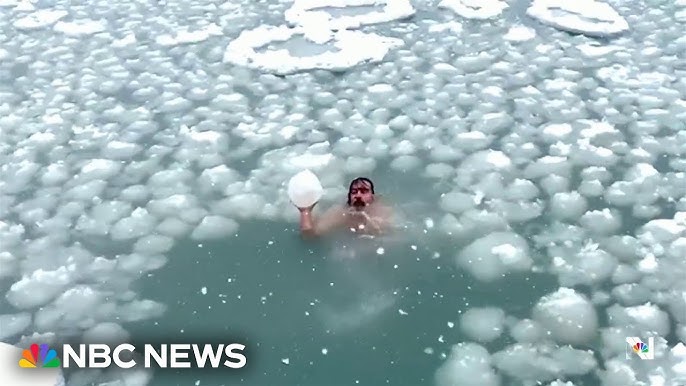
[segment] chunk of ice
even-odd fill
[[[492,367],[489,353],[483,346],[472,343],[458,343],[451,348],[450,354],[444,363],[436,371],[435,378],[437,386],[501,386],[501,377]]]
[[[559,290],[541,298],[534,308],[533,317],[558,343],[579,344],[589,343],[594,338],[598,324],[596,310],[588,299],[571,288],[560,288]]]
[[[0,315],[0,339],[5,340],[18,334],[23,332],[30,326],[32,319],[31,314],[27,313],[19,313],[17,314],[10,314]]]
[[[479,342],[489,342],[499,337],[503,331],[505,319],[505,313],[502,309],[496,308],[488,307],[486,308],[471,308],[461,315],[461,327],[467,336]]]
[[[611,325],[622,327],[628,326],[636,328],[639,332],[649,332],[665,337],[671,332],[669,315],[663,311],[656,305],[647,302],[646,304],[625,308],[618,305],[613,305],[607,309],[608,318]]]
[[[449,9],[462,17],[470,19],[483,20],[493,18],[498,16],[509,6],[505,1],[495,0],[444,0],[439,3],[439,7]]]
[[[162,316],[167,308],[164,304],[145,299],[146,300],[135,300],[124,305],[119,310],[119,318],[124,321],[131,322],[139,321]]]
[[[20,30],[33,30],[43,28],[52,25],[61,19],[67,16],[68,12],[61,10],[42,9],[34,12],[26,16],[16,20],[14,23],[14,27]]]
[[[286,21],[292,24],[308,26],[314,23],[322,23],[332,30],[351,29],[371,24],[384,23],[412,16],[415,12],[410,0],[385,0],[381,1],[373,0],[295,0],[290,7],[284,14]],[[351,15],[334,15],[324,10],[327,7],[345,8],[371,6],[380,7],[381,9],[365,12],[361,12]]]
[[[221,36],[222,32],[220,27],[213,23],[210,23],[202,28],[191,31],[187,29],[175,30],[174,35],[164,34],[159,35],[156,39],[157,43],[165,47],[170,47],[178,45],[198,43],[206,40],[213,36]]]
[[[123,218],[115,223],[112,228],[110,233],[113,240],[123,240],[141,237],[150,234],[157,224],[157,219],[153,216],[145,209],[141,208],[138,208],[133,211],[129,217]]]
[[[293,28],[286,26],[260,26],[252,30],[244,31],[227,46],[223,59],[224,63],[230,63],[242,66],[247,66],[284,75],[299,71],[316,69],[337,70],[346,69],[363,62],[377,62],[383,59],[390,50],[401,46],[404,42],[400,39],[387,37],[371,33],[365,33],[354,30],[341,30],[334,32],[316,23],[305,26],[297,26]],[[320,44],[328,42],[334,50],[328,50],[316,55],[306,56],[294,56],[287,49],[269,50],[258,53],[257,48],[269,43],[285,41],[297,35],[301,35]]]
[[[504,40],[512,42],[522,42],[530,40],[535,38],[536,34],[535,30],[532,28],[524,26],[512,26],[504,36]]]
[[[103,305],[105,296],[102,292],[97,291],[90,287],[85,285],[78,285],[67,290],[55,299],[53,303],[41,308],[36,312],[35,319],[35,326],[38,331],[48,331],[51,329],[59,330],[72,328],[87,328],[92,327],[95,323],[95,319],[98,315],[97,309]]]
[[[173,246],[173,239],[167,236],[157,235],[152,234],[140,238],[135,242],[133,250],[137,253],[146,254],[150,255],[164,253],[170,250]]]
[[[213,215],[205,216],[198,226],[192,231],[191,236],[192,240],[204,240],[222,238],[235,234],[238,229],[238,223],[234,220],[219,216]]]
[[[587,200],[582,195],[577,192],[559,192],[554,194],[551,200],[550,205],[551,212],[553,216],[561,220],[575,220],[585,213],[588,208]]]
[[[586,212],[580,219],[579,222],[582,226],[590,230],[592,233],[604,235],[608,235],[613,234],[621,228],[621,216],[617,211],[606,208],[602,210],[594,210]]]
[[[102,343],[115,345],[127,342],[131,335],[119,324],[111,322],[102,322],[85,331],[82,336],[83,343]]]
[[[541,327],[539,323],[533,320],[529,319],[523,319],[514,324],[511,328],[511,335],[517,342],[522,343],[534,343],[538,341],[543,338],[544,334]]]
[[[509,346],[503,350],[493,354],[493,363],[501,371],[514,378],[526,381],[549,381],[567,375],[582,375],[588,373],[596,367],[596,361],[591,353],[573,349],[569,347],[565,347],[555,350],[545,346],[537,346],[526,343],[519,343]]]
[[[172,237],[173,238],[180,238],[192,232],[192,226],[186,222],[177,218],[171,217],[165,219],[158,225],[156,229],[160,234]]]
[[[6,298],[10,304],[19,309],[26,309],[44,305],[57,296],[73,281],[73,271],[65,267],[61,267],[53,271],[36,270],[29,275],[24,276],[21,280],[13,284],[7,293]]]
[[[528,15],[542,22],[567,31],[587,34],[593,36],[605,36],[620,33],[628,30],[629,26],[626,20],[622,17],[608,4],[592,0],[582,0],[571,2],[560,0],[534,0],[527,10]]]
[[[105,31],[107,27],[107,22],[104,20],[76,19],[77,20],[67,22],[63,21],[59,21],[54,25],[53,30],[64,34],[70,37],[77,37],[94,34]]]
[[[526,271],[530,269],[533,263],[529,255],[529,247],[525,240],[517,234],[509,232],[495,232],[476,240],[463,249],[456,257],[456,261],[458,265],[466,269],[479,280],[486,281],[492,281],[501,277],[510,271]]]
[[[686,224],[681,224],[675,220],[671,219],[656,219],[648,222],[647,224],[643,225],[639,232],[639,238],[644,238],[649,237],[650,241],[666,244],[671,242],[683,235],[686,235]]]

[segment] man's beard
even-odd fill
[[[357,210],[362,210],[367,205],[362,200],[358,199],[354,201],[353,200],[352,207],[355,208]]]

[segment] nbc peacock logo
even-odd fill
[[[648,345],[642,342],[638,342],[640,343],[636,343],[633,347],[634,352],[637,353],[648,353],[649,351]]]
[[[650,360],[654,359],[655,355],[654,348],[654,337],[649,337],[646,345],[643,340],[638,337],[626,337],[627,348],[626,355],[626,359],[629,359],[633,356],[637,356],[643,360]]]
[[[32,344],[29,349],[23,350],[22,358],[18,361],[21,368],[55,368],[60,367],[60,361],[55,350],[49,348],[48,344]]]

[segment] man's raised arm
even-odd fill
[[[313,206],[308,208],[299,208],[300,214],[300,229],[302,235],[310,237],[322,235],[342,226],[345,222],[344,211],[337,207],[331,208],[321,215],[318,219],[314,219],[312,213]]]

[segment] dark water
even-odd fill
[[[246,345],[247,366],[239,370],[158,370],[151,385],[187,385],[199,380],[201,385],[225,385],[232,384],[267,385],[378,384],[411,385],[432,383],[434,372],[442,362],[441,353],[448,354],[452,345],[465,339],[459,331],[459,314],[471,307],[488,306],[502,307],[508,315],[527,318],[533,302],[557,286],[553,277],[532,274],[512,276],[490,284],[479,283],[454,267],[451,240],[428,242],[419,238],[386,244],[383,256],[376,253],[377,241],[334,239],[306,243],[301,241],[292,224],[255,223],[243,224],[236,238],[208,243],[182,243],[169,254],[170,262],[151,277],[139,283],[142,296],[167,304],[170,308],[163,318],[130,325],[134,341],[168,342],[173,341],[223,343],[241,342]],[[504,338],[493,343],[495,348],[507,342]],[[355,249],[353,257],[341,251]],[[432,354],[425,353],[426,348],[434,349]],[[288,366],[281,361],[288,357]]]

